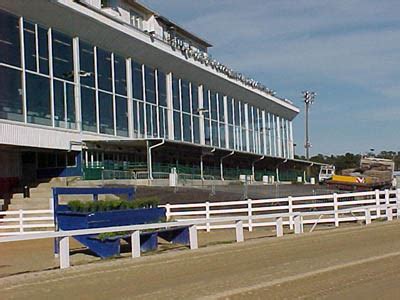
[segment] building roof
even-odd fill
[[[128,3],[133,6],[136,6],[150,14],[154,15],[157,19],[169,27],[173,27],[179,32],[198,43],[206,47],[210,47],[214,46],[211,43],[195,34],[189,31],[182,26],[180,25],[176,22],[172,20],[149,8],[142,3],[136,0],[124,0]]]

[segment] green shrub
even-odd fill
[[[154,197],[150,197],[140,198],[132,201],[120,200],[108,200],[94,201],[84,202],[77,200],[70,201],[68,204],[69,209],[73,212],[85,212],[83,213],[92,212],[96,212],[118,210],[132,209],[147,208],[156,208],[159,203],[157,197],[153,196]]]

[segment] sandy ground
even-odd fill
[[[227,242],[233,240],[233,232],[219,231],[213,236],[202,233],[199,237],[202,247],[193,251],[178,249],[168,251],[162,254],[150,255],[136,259],[124,258],[75,266],[67,270],[51,270],[4,277],[0,279],[1,299],[182,299],[294,299],[326,298],[337,299],[396,299],[400,293],[400,221],[394,221],[366,226],[355,225],[345,228],[326,230],[300,235],[287,235],[282,238],[266,238],[271,232],[257,230],[245,243],[235,244],[212,245],[216,239],[222,238]],[[20,246],[14,246],[14,255],[1,245],[0,252],[0,269],[4,269],[18,263],[17,259],[7,260],[24,252]],[[39,249],[48,249],[41,242],[35,247],[26,244],[25,254],[38,261],[45,255]]]

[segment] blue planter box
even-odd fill
[[[58,228],[65,231],[71,230],[108,227],[132,225],[151,223],[156,223],[164,219],[166,211],[165,208],[155,208],[133,209],[98,212],[84,213],[70,211],[67,205],[58,205],[56,213]],[[120,252],[119,239],[112,240],[108,239],[104,241],[97,239],[97,235],[85,235],[73,237],[94,252],[94,253],[103,258],[114,256]],[[154,247],[145,247],[144,248],[150,249]]]

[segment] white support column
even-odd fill
[[[53,57],[52,36],[52,31],[51,27],[48,31],[48,45],[49,65],[50,86],[50,99],[51,117],[52,127],[55,127],[55,112],[54,91],[54,84],[53,63]]]
[[[127,87],[128,107],[128,128],[129,136],[130,138],[134,138],[134,120],[133,115],[134,111],[133,106],[133,96],[132,75],[132,61],[129,57],[126,61],[126,75]]]
[[[147,123],[147,106],[146,95],[145,70],[146,72],[144,63],[141,65],[142,75],[142,82],[143,100],[143,116],[144,122],[143,120],[144,128],[144,137],[147,138],[151,138],[151,136],[147,137],[148,132]]]
[[[281,134],[281,130],[280,119],[277,115],[276,119],[276,123],[277,143],[278,148],[277,146],[278,153],[277,153],[279,157],[282,157],[282,147]]]
[[[385,189],[385,203],[387,207],[390,203],[390,197],[389,190],[387,189]],[[387,218],[387,213],[388,211],[386,208],[386,216]]]
[[[281,217],[279,218],[277,218],[275,222],[276,222],[276,237],[282,237],[284,235],[283,228],[283,218]]]
[[[273,152],[272,151],[272,130],[271,115],[269,112],[267,115],[268,121],[267,119],[268,123],[267,125],[268,135],[269,151],[268,155],[271,156],[272,156]]]
[[[236,239],[237,242],[244,242],[244,236],[243,225],[243,221],[237,221],[235,225]]]
[[[198,242],[197,229],[196,225],[193,225],[189,227],[189,232],[190,248],[191,250],[198,249]]]
[[[94,62],[95,80],[95,87],[96,93],[95,91],[96,105],[96,116],[97,132],[99,135],[100,131],[100,121],[99,106],[99,102],[98,83],[98,79],[97,60],[97,47],[94,47]]]
[[[245,151],[250,151],[250,137],[249,132],[250,126],[249,126],[248,109],[248,104],[246,103],[244,104],[245,120],[245,126],[246,132],[245,130],[246,138],[246,147]]]
[[[389,206],[389,207],[386,208],[386,215],[387,221],[392,221],[393,219],[393,208]]]
[[[173,99],[172,80],[172,73],[168,73],[166,77],[166,84],[167,100],[167,104],[168,112],[167,110],[168,118],[168,136],[170,140],[174,140],[174,125],[173,106]]]
[[[70,258],[69,249],[70,251],[69,244],[69,237],[61,237],[63,238],[59,238],[59,248],[60,268],[62,269],[69,268],[70,266]]]
[[[277,120],[276,116],[273,115],[272,121],[273,125],[272,127],[273,137],[273,141],[274,149],[273,154],[274,156],[278,156],[278,148],[277,133],[277,129],[276,131],[277,124],[276,120]]]
[[[140,231],[134,231],[131,235],[131,244],[132,258],[137,258],[141,256],[140,241]]]
[[[225,139],[225,148],[230,149],[229,144],[230,146],[230,139],[232,138],[233,140],[233,137],[231,137],[229,135],[228,116],[228,101],[229,103],[227,96],[224,96],[224,101],[223,99],[224,105],[224,115]],[[232,107],[232,102],[230,98],[230,104]],[[233,107],[232,108],[233,110]]]
[[[205,123],[204,117],[204,113],[205,112],[201,111],[199,113],[199,121],[200,139],[200,143],[201,145],[205,145],[205,126],[204,121]],[[203,93],[204,86],[202,85],[198,87],[198,94],[199,108],[204,108],[204,104]]]
[[[81,98],[80,77],[80,67],[79,42],[79,38],[74,38],[73,41],[73,50],[74,72],[74,80],[75,86],[74,84],[75,102],[75,106],[76,124],[76,128],[78,131],[82,131],[82,105]]]
[[[113,96],[112,94],[113,104],[113,123],[114,127],[113,128],[115,137],[117,134],[117,123],[116,106],[115,87],[115,68],[114,57],[114,53],[111,53],[111,70],[112,86],[112,90]]]
[[[263,156],[264,155],[268,155],[267,150],[267,130],[268,132],[266,121],[266,115],[265,110],[262,110],[262,117],[261,115],[262,121],[262,129],[261,133],[263,136],[263,145],[261,147]]]

